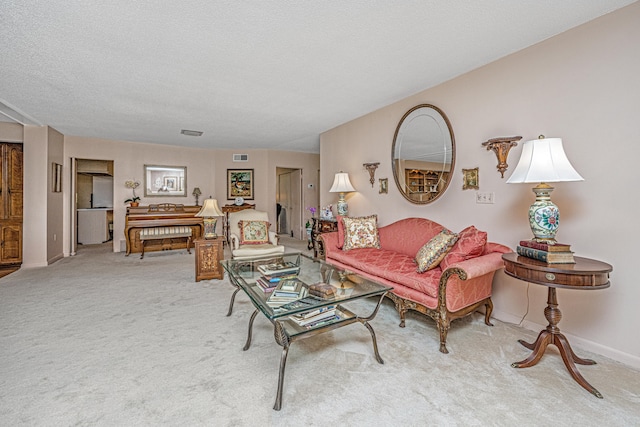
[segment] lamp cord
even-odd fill
[[[529,290],[530,284],[531,283],[527,282],[527,291],[526,289],[527,304],[526,311],[518,324],[518,326],[521,326],[524,320],[528,314],[529,310],[529,301],[530,303],[529,296]]]

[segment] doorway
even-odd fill
[[[277,230],[278,234],[285,235],[301,240],[305,238],[302,225],[302,169],[284,168],[276,168],[277,182],[276,202],[277,210]]]
[[[113,160],[82,159],[72,158],[72,192],[75,196],[72,200],[71,228],[72,232],[72,255],[82,245],[105,243],[113,239],[113,195],[114,191],[113,174]]]

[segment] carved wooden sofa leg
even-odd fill
[[[491,299],[489,298],[485,303],[485,324],[489,326],[493,326],[493,325],[490,320],[490,317],[492,313],[493,309],[493,304]]]
[[[437,321],[437,326],[439,331],[440,339],[440,346],[439,351],[443,353],[447,354],[449,353],[446,347],[446,340],[447,336],[450,326],[450,321],[444,317],[444,319],[439,317]]]
[[[405,315],[408,310],[404,299],[399,297],[392,293],[387,293],[386,296],[390,298],[394,303],[395,308],[398,313],[400,318],[400,322],[399,327],[404,328],[405,326]]]

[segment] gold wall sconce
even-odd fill
[[[504,173],[508,167],[507,160],[509,151],[512,147],[517,146],[517,141],[521,140],[523,136],[514,136],[512,137],[504,137],[494,138],[482,143],[482,145],[486,147],[487,150],[493,150],[497,156],[498,162],[497,168],[500,173],[502,178],[504,178]]]
[[[373,188],[375,181],[375,172],[378,167],[380,163],[376,162],[377,163],[364,163],[363,165],[365,168],[369,173],[370,177],[370,181],[372,188]]]

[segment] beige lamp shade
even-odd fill
[[[335,174],[333,185],[329,191],[332,192],[336,192],[340,193],[339,198],[337,205],[338,214],[345,217],[348,213],[348,206],[345,199],[345,192],[351,192],[356,191],[350,182],[348,173],[340,172]]]
[[[215,230],[217,222],[217,217],[224,215],[218,206],[217,200],[209,198],[204,201],[203,206],[199,212],[194,216],[200,217],[204,217],[203,221],[204,223],[204,239],[212,239],[217,237]]]

